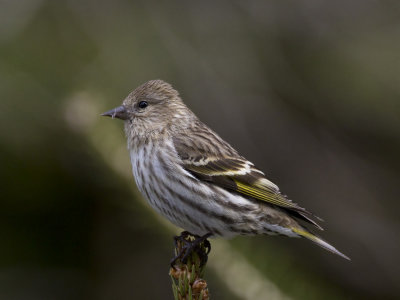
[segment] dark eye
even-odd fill
[[[146,101],[141,101],[138,103],[138,107],[142,109],[146,108],[148,106],[148,102]]]

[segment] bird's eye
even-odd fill
[[[146,108],[148,106],[148,102],[146,101],[141,101],[138,103],[138,107],[142,109]]]

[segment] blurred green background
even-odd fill
[[[147,80],[160,78],[172,83],[197,115],[267,174],[292,199],[325,219],[323,237],[353,259],[350,263],[305,241],[278,237],[240,237],[229,241],[212,240],[213,248],[206,275],[213,299],[397,299],[400,293],[400,200],[400,5],[398,1],[152,1],[2,0],[0,4],[0,162],[1,169],[0,234],[0,299],[172,299],[167,265],[173,251],[172,236],[176,231],[154,214],[138,194],[131,173],[122,123],[99,117],[100,113],[119,105],[130,91]]]

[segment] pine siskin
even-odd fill
[[[265,174],[256,168],[250,161],[239,155],[237,151],[197,118],[191,110],[184,104],[177,91],[169,84],[161,80],[153,80],[143,84],[128,95],[122,105],[101,115],[124,120],[133,172],[137,186],[153,208],[174,224],[198,236],[217,236],[228,237],[236,235],[277,234],[293,237],[304,237],[324,248],[349,260],[349,258],[307,229],[306,224],[322,229],[314,219],[318,218],[280,193],[278,186],[265,178]]]

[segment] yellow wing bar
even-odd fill
[[[237,191],[245,195],[250,196],[257,199],[265,201],[278,206],[291,208],[300,210],[304,210],[303,209],[294,203],[284,198],[284,197],[277,193],[273,193],[265,191],[259,188],[253,187],[243,183],[235,179],[233,179],[237,186]]]

